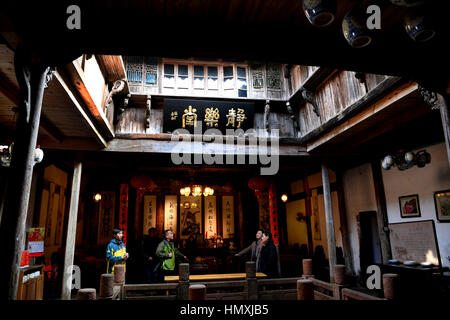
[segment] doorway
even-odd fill
[[[382,263],[382,258],[381,251],[380,240],[378,232],[377,213],[376,211],[369,211],[365,212],[359,212],[360,228],[360,261],[361,269],[364,273],[368,266]]]

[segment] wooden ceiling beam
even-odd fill
[[[114,138],[114,131],[107,119],[106,116],[101,108],[101,106],[97,106],[93,100],[85,84],[86,81],[83,70],[80,67],[74,60],[59,70],[59,76],[65,84],[70,84],[70,87],[73,87],[82,99],[87,111],[93,118],[93,120],[98,128],[98,129],[101,134],[106,140],[110,140]],[[72,91],[69,89],[70,93]]]
[[[96,127],[88,115],[78,101],[61,75],[57,70],[55,73],[55,77],[54,81],[57,80],[61,86],[72,102],[76,109],[76,110],[81,116],[84,121],[92,131],[98,143],[99,143],[104,147],[106,147],[107,143],[105,139]]]
[[[126,80],[126,73],[125,66],[121,55],[95,55],[98,64],[107,82],[111,83],[117,80]],[[126,92],[127,94],[130,92]]]

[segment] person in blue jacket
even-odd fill
[[[107,273],[114,273],[114,266],[117,264],[125,264],[125,261],[128,259],[129,255],[126,251],[126,247],[122,241],[123,235],[123,231],[119,229],[113,229],[113,237],[109,243],[107,247],[106,253],[107,265]]]

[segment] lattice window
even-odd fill
[[[279,65],[275,65],[271,64],[273,65],[267,65],[267,88],[270,89],[281,90],[281,66]]]
[[[158,62],[157,58],[147,57],[146,56],[145,63],[145,85],[151,85],[155,86],[157,85],[158,75],[157,77],[158,71],[157,73],[158,66]]]
[[[142,83],[143,73],[143,57],[141,56],[128,56],[127,59],[127,77],[129,82],[132,83]]]
[[[255,65],[251,67],[252,81],[252,85],[254,89],[259,90],[263,90],[264,88],[264,83],[263,66],[261,65]]]

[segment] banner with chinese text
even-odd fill
[[[147,236],[149,228],[156,228],[156,195],[145,195],[143,198],[143,234]]]
[[[234,200],[233,196],[222,196],[222,210],[223,232],[223,238],[225,239],[234,237]]]
[[[119,225],[119,229],[123,230],[123,242],[126,246],[127,237],[127,233],[128,213],[128,191],[129,189],[128,184],[121,184],[120,189],[120,198]]]
[[[212,238],[217,236],[217,223],[216,202],[216,196],[208,196],[204,198],[205,212],[205,238],[208,239]]]
[[[169,228],[176,236],[177,230],[177,196],[175,195],[166,195],[165,198],[164,222],[164,230],[168,230]]]
[[[192,134],[201,121],[202,133],[211,128],[217,129],[221,131],[224,136],[226,133],[226,129],[231,129],[235,130],[240,129],[246,130],[253,127],[254,119],[254,102],[242,102],[238,101],[234,102],[214,100],[199,100],[177,99],[164,99],[164,132],[172,132],[178,129],[186,129]]]

